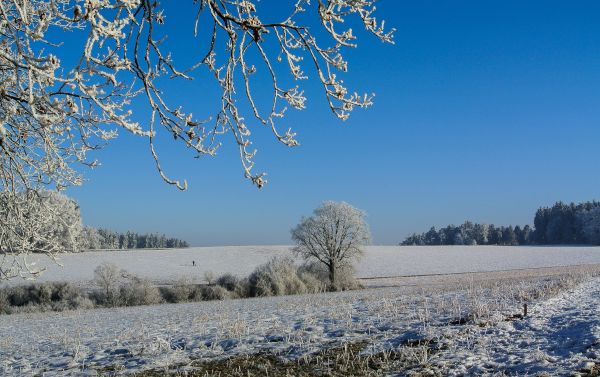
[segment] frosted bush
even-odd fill
[[[215,300],[222,300],[226,299],[230,297],[230,292],[226,290],[226,289],[222,287],[217,285],[218,286],[207,286],[202,288],[202,299],[206,301]]]
[[[316,275],[312,273],[308,272],[298,271],[298,275],[300,279],[304,284],[306,293],[319,293],[327,291],[327,282],[320,278]]]
[[[235,276],[232,274],[228,273],[218,277],[215,281],[215,284],[220,286],[231,292],[235,291],[236,287],[239,283],[239,279]]]
[[[213,272],[209,270],[204,272],[204,279],[208,285],[212,285],[213,284],[215,279],[214,272]]]
[[[321,284],[315,287],[319,291],[324,291],[328,289],[336,291],[342,290],[350,290],[362,288],[361,283],[354,277],[355,271],[352,266],[348,265],[338,269],[336,274],[334,286],[330,286],[329,271],[323,264],[315,262],[308,262],[299,267],[298,273],[302,276],[306,276],[302,279],[310,282],[311,276]]]
[[[120,288],[120,302],[127,306],[148,305],[157,304],[162,301],[162,297],[157,287],[153,285],[150,281],[134,276],[129,276],[126,282]]]
[[[87,297],[83,296],[79,294],[74,296],[67,300],[60,301],[54,302],[50,305],[53,311],[60,311],[82,309],[90,309],[95,307],[93,302]]]
[[[0,290],[0,314],[10,314],[11,310],[10,309],[10,303],[8,297],[8,296],[5,290]]]
[[[256,268],[254,272],[248,277],[250,296],[268,296],[305,293],[306,289],[305,284],[298,278],[297,269],[292,259],[288,257],[279,258],[275,257],[268,262]]]
[[[172,296],[173,302],[188,302],[194,293],[194,288],[189,280],[185,278],[181,278],[176,282],[172,288]]]
[[[0,290],[0,313],[7,313],[24,312],[29,313],[43,311],[59,311],[83,308],[89,308],[93,306],[92,302],[88,299],[80,289],[66,282],[48,282],[46,283],[26,285],[7,288]]]

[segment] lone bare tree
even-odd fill
[[[104,301],[109,305],[116,306],[117,302],[118,290],[120,281],[123,276],[123,271],[120,270],[118,266],[113,263],[107,262],[103,262],[101,265],[97,266],[94,272],[94,281],[102,291]]]
[[[303,110],[307,101],[300,83],[311,77],[322,85],[327,105],[336,117],[345,121],[354,108],[371,106],[373,95],[350,92],[341,77],[349,68],[343,52],[356,46],[356,38],[351,26],[354,20],[382,42],[393,43],[393,29],[387,29],[374,16],[374,0],[289,0],[290,11],[282,17],[268,16],[262,10],[270,5],[248,0],[194,0],[171,2],[143,0],[1,0],[0,5],[0,191],[6,193],[7,205],[4,209],[8,217],[22,220],[11,222],[4,233],[12,233],[32,226],[15,212],[24,200],[34,197],[24,192],[53,188],[60,189],[83,183],[81,165],[95,167],[99,162],[89,159],[88,152],[101,148],[121,130],[147,139],[150,153],[163,180],[183,190],[188,186],[186,180],[170,179],[161,167],[155,142],[161,132],[197,155],[215,155],[227,134],[238,148],[244,176],[260,189],[266,182],[265,174],[253,172],[255,149],[252,143],[252,130],[258,126],[268,127],[279,142],[291,147],[299,145],[292,130],[280,131],[279,126],[288,108]],[[214,80],[219,89],[214,95],[220,102],[214,112],[198,117],[168,96],[166,81],[177,80]],[[168,12],[190,14],[190,30],[200,47],[187,49],[186,56],[196,56],[196,64],[180,69],[175,62],[177,38],[166,38],[171,25]],[[258,86],[271,89],[266,98],[256,95],[252,89]],[[134,102],[148,111],[133,117],[130,105]],[[0,237],[0,254],[13,253]],[[193,6],[192,12],[181,12],[183,6]],[[21,249],[15,252],[27,254],[35,250]],[[45,236],[33,233],[33,239]]]
[[[292,239],[298,244],[293,251],[305,259],[316,261],[324,265],[329,270],[329,281],[332,288],[336,286],[337,273],[341,268],[350,267],[353,260],[359,259],[363,252],[363,246],[369,243],[371,239],[369,228],[365,220],[365,213],[345,202],[326,201],[314,210],[313,217],[303,218],[297,226],[291,230]]]

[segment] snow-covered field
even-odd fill
[[[521,247],[475,246],[405,247],[391,246],[368,246],[363,260],[357,264],[357,275],[362,278],[490,271],[600,263],[600,247]],[[57,265],[43,257],[39,257],[39,264],[47,266],[47,270],[38,281],[61,281],[84,282],[92,279],[94,269],[103,262],[109,261],[130,272],[158,283],[167,283],[184,277],[194,282],[203,282],[205,271],[211,271],[216,274],[231,273],[242,276],[249,274],[255,267],[267,261],[274,256],[291,255],[290,246],[242,246],[238,247],[201,247],[185,249],[87,252],[61,255],[60,262],[64,267]],[[197,266],[191,265],[194,260]]]
[[[533,375],[544,371],[552,375],[567,375],[600,358],[600,318],[599,314],[600,280],[600,265],[562,269],[561,275],[550,277],[540,270],[520,271],[515,279],[512,272],[492,272],[483,280],[479,273],[465,280],[465,275],[446,276],[444,287],[431,289],[411,285],[340,293],[236,300],[53,313],[22,314],[0,316],[0,376],[40,375],[49,376],[94,375],[98,369],[115,367],[124,373],[169,366],[193,365],[193,361],[261,352],[273,353],[284,359],[296,359],[323,349],[359,342],[366,342],[361,354],[402,353],[413,369],[428,369],[444,375],[483,375],[501,372],[511,375]],[[510,315],[521,311],[520,305],[525,299],[529,304],[529,316],[506,321]],[[408,340],[425,340],[431,345],[416,345]],[[407,372],[391,368],[392,375]],[[467,317],[466,323],[453,321]]]
[[[544,372],[554,375],[568,375],[600,360],[600,248],[587,247],[368,247],[364,258],[358,265],[358,274],[370,288],[358,291],[311,295],[247,299],[51,313],[0,315],[0,376],[41,376],[94,375],[100,370],[127,373],[156,368],[199,368],[197,363],[244,355],[272,354],[284,360],[314,357],[315,353],[361,343],[359,358],[395,355],[401,364],[389,363],[387,370],[394,376],[408,371],[427,369],[442,375],[485,375],[500,371],[510,375],[531,375]],[[160,283],[168,283],[185,276],[201,283],[204,271],[245,275],[274,256],[291,254],[287,246],[219,247],[176,250],[91,252],[62,256],[63,267],[51,264],[40,280],[66,280],[87,285],[97,265],[107,260],[133,273]],[[529,303],[529,316],[506,321],[521,310],[523,301]]]

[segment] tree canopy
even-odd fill
[[[360,258],[363,252],[363,246],[369,243],[371,239],[370,231],[365,219],[365,213],[345,202],[326,201],[316,208],[312,216],[306,218],[302,218],[299,224],[291,230],[292,239],[298,244],[293,250],[305,259],[315,261],[328,269],[331,288],[336,286],[336,277],[339,270],[350,267],[352,261]]]

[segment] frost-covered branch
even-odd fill
[[[295,132],[290,129],[281,130],[280,125],[288,107],[298,110],[306,109],[306,99],[301,83],[312,77],[322,86],[328,106],[336,117],[345,120],[354,108],[371,106],[373,96],[350,91],[339,76],[349,69],[343,54],[345,50],[356,46],[356,37],[346,22],[354,18],[370,33],[383,42],[392,43],[393,28],[388,30],[374,16],[374,0],[291,0],[289,16],[269,20],[256,2],[247,0],[190,0],[197,12],[189,18],[202,49],[185,51],[199,62],[188,69],[180,69],[166,39],[171,27],[167,11],[157,1],[143,0],[3,0],[0,4],[0,192],[18,201],[29,197],[27,192],[52,188],[60,190],[83,182],[80,165],[95,167],[98,163],[88,158],[89,152],[100,148],[122,130],[148,139],[150,152],[164,181],[185,190],[186,181],[171,178],[161,165],[155,141],[162,132],[198,155],[215,155],[227,136],[238,147],[244,175],[260,189],[265,183],[264,173],[253,172],[255,153],[251,134],[256,125],[269,127],[276,140],[290,147],[298,145]],[[191,110],[170,99],[164,90],[165,80],[183,80],[202,79],[214,80],[220,89],[220,105],[202,118],[195,117]],[[263,77],[267,78],[271,92],[266,102],[254,88],[264,86]],[[148,107],[148,114],[133,114],[130,107],[134,101]],[[209,25],[206,32],[199,31],[201,25]]]

